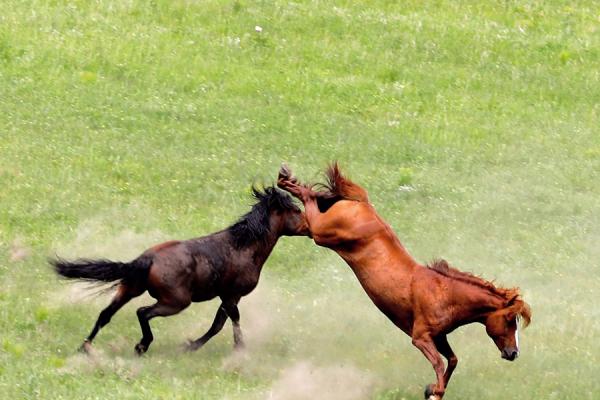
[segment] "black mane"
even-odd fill
[[[270,225],[269,216],[271,210],[298,210],[291,197],[284,192],[272,186],[267,187],[261,190],[253,186],[252,191],[253,196],[257,201],[249,212],[241,217],[237,222],[228,228],[233,240],[234,246],[238,249],[259,241],[265,240],[270,230]]]

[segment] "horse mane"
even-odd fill
[[[270,231],[269,215],[271,210],[294,210],[299,208],[294,203],[291,197],[284,192],[272,186],[266,187],[262,190],[252,185],[252,196],[256,201],[249,212],[239,218],[240,219],[227,229],[232,236],[234,245],[238,249],[248,246],[253,243],[266,240],[267,236]]]
[[[470,273],[461,271],[450,266],[446,260],[438,259],[427,265],[429,269],[446,277],[484,289],[505,300],[505,308],[510,308],[517,318],[522,318],[525,327],[531,322],[531,310],[528,304],[522,299],[519,287],[509,288],[496,287],[493,283]]]
[[[327,182],[321,186],[325,187],[329,191],[332,197],[340,197],[341,199],[352,200],[362,202],[368,202],[368,196],[367,191],[343,175],[340,170],[337,161],[335,161],[327,167],[326,174]]]

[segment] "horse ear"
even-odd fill
[[[519,299],[519,294],[514,294],[507,302],[505,308],[509,309],[508,310],[508,311],[505,315],[505,317],[507,321],[511,321],[515,319],[518,315],[522,306],[520,298]]]
[[[261,200],[264,196],[264,195],[260,190],[259,188],[254,185],[251,186],[252,196],[257,200]]]
[[[517,310],[514,308],[509,308],[509,311],[505,314],[505,318],[507,321],[511,321],[517,318],[518,314],[519,314]]]
[[[504,314],[507,321],[511,321],[517,318],[522,318],[522,323],[524,327],[528,326],[531,321],[531,310],[529,305],[521,298],[519,293],[515,293],[508,301],[506,305],[508,312]]]
[[[511,307],[516,303],[519,298],[519,294],[514,294],[508,301],[506,304],[506,307]]]

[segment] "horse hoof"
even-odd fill
[[[138,343],[134,348],[137,355],[140,356],[144,354],[147,350],[148,348],[147,346],[142,344],[143,343]]]
[[[279,172],[279,178],[287,179],[287,178],[291,177],[291,171],[287,164],[283,163],[282,162]]]
[[[188,340],[187,343],[184,344],[184,350],[188,352],[192,352],[195,351],[201,347],[202,345],[192,340]]]
[[[432,384],[428,385],[425,388],[424,396],[425,400],[441,400],[442,398],[441,396],[434,394],[433,387],[434,389],[434,385],[430,385]]]
[[[81,345],[78,350],[79,350],[79,352],[87,354],[90,354],[92,349],[92,346],[90,341],[86,339]]]
[[[246,347],[244,342],[238,342],[234,344],[234,351],[237,352],[242,352],[246,350]]]
[[[294,183],[296,182],[296,178],[294,177],[290,168],[284,163],[280,167],[278,179],[280,180],[287,181]]]

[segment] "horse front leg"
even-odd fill
[[[227,319],[227,313],[223,303],[221,304],[218,309],[212,324],[208,331],[204,335],[197,339],[192,341],[188,341],[187,349],[190,351],[194,351],[198,349],[208,342],[211,338],[221,331]]]
[[[234,341],[234,350],[243,350],[245,346],[241,329],[240,324],[240,314],[237,305],[240,299],[239,297],[222,302],[228,316],[232,322]]]

